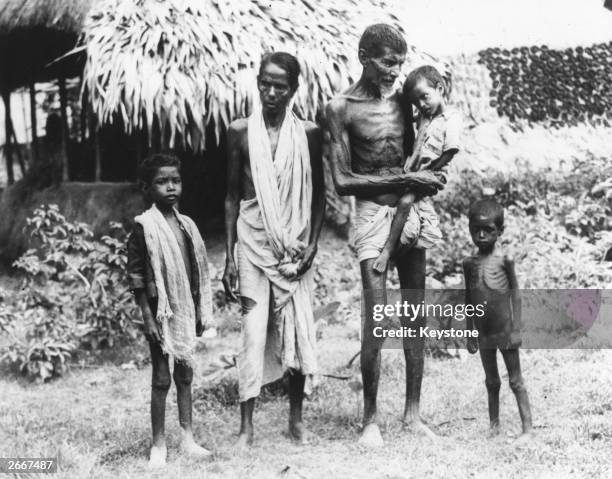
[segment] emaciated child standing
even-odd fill
[[[479,349],[483,367],[485,372],[485,382],[488,393],[488,402],[491,432],[496,435],[499,431],[499,395],[501,382],[497,364],[497,350],[500,350],[509,375],[509,384],[516,398],[522,425],[522,438],[528,438],[532,427],[532,420],[530,406],[520,367],[519,350],[521,343],[520,329],[521,319],[521,302],[514,261],[502,252],[496,242],[504,230],[504,212],[502,207],[492,199],[483,199],[472,204],[469,211],[469,226],[472,239],[478,249],[478,254],[465,259],[463,263],[466,289],[466,304],[485,304],[485,315],[481,318],[477,318],[476,326],[479,332],[479,338],[468,338],[468,351],[474,353]],[[468,328],[473,329],[474,325],[468,318]]]

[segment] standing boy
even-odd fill
[[[477,319],[478,339],[472,338],[468,339],[468,350],[473,354],[479,349],[485,373],[485,383],[487,387],[490,423],[492,435],[499,433],[499,394],[501,383],[497,365],[497,350],[500,350],[508,371],[510,387],[516,398],[522,425],[523,437],[527,438],[532,428],[531,412],[527,392],[523,382],[519,358],[521,313],[521,302],[515,270],[514,261],[504,254],[497,245],[497,241],[504,228],[504,214],[502,206],[490,198],[474,202],[469,211],[469,226],[472,239],[478,249],[477,255],[465,259],[463,263],[466,288],[466,304],[485,304],[485,316]],[[473,330],[473,322],[468,319],[468,328]]]
[[[192,431],[192,408],[191,385],[193,374],[192,365],[196,336],[202,335],[204,324],[212,318],[212,302],[208,267],[205,245],[194,222],[188,217],[178,213],[177,207],[182,191],[179,160],[175,156],[156,154],[144,160],[140,169],[140,178],[144,193],[153,204],[148,210],[135,218],[135,228],[128,241],[128,271],[130,282],[143,317],[145,335],[150,345],[152,368],[151,416],[153,435],[149,466],[158,467],[165,464],[167,452],[164,431],[166,398],[171,382],[168,357],[174,357],[173,379],[177,388],[177,398],[181,436],[181,450],[188,455],[202,458],[212,454],[195,443]]]
[[[438,177],[445,183],[446,179],[442,171],[459,150],[460,125],[458,115],[447,107],[445,95],[444,79],[433,66],[426,65],[415,69],[408,75],[403,88],[403,99],[418,108],[418,131],[412,155],[407,158],[404,167],[404,172],[414,172],[424,170],[439,172]],[[387,240],[372,268],[381,273],[385,271],[398,241],[406,248],[412,247],[429,249],[442,239],[442,235],[439,226],[439,220],[430,198],[419,199],[414,191],[409,191],[397,201],[396,211]]]

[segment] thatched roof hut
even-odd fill
[[[46,81],[57,77],[57,69],[49,68],[49,64],[73,48],[82,29],[84,20],[92,4],[92,0],[1,0],[0,5],[0,88],[11,90],[28,85],[32,81]],[[71,59],[62,63],[65,76],[77,76],[83,65]]]
[[[314,119],[321,106],[359,71],[357,60],[357,44],[364,27],[376,20],[394,24],[402,31],[398,20],[380,0],[337,0],[333,3],[317,0],[191,0],[101,0],[94,5],[84,28],[83,44],[88,48],[84,79],[93,110],[103,123],[119,115],[127,130],[141,129],[151,131],[156,123],[170,146],[184,145],[194,150],[204,149],[206,127],[213,124],[217,138],[232,119],[246,115],[255,92],[255,72],[263,52],[274,50],[284,50],[296,54],[301,63],[303,75],[295,106],[304,118]]]
[[[74,47],[82,28],[84,20],[92,4],[92,0],[0,0],[0,94],[2,98],[5,112],[4,125],[6,169],[9,184],[14,183],[13,162],[14,138],[10,107],[11,92],[20,87],[29,87],[31,99],[30,113],[32,128],[32,156],[35,161],[38,157],[38,147],[35,133],[37,129],[36,118],[35,83],[58,79],[61,100],[63,138],[62,143],[63,171],[62,176],[67,179],[66,155],[67,131],[65,78],[78,76],[83,71],[84,55],[72,55],[59,61],[55,61]],[[17,155],[23,172],[25,168],[21,156]]]

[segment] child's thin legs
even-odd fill
[[[523,434],[529,433],[532,428],[532,418],[528,396],[521,373],[520,360],[518,348],[517,349],[501,350],[502,354],[509,376],[509,384],[516,398],[517,403],[522,424],[522,428]]]
[[[151,415],[153,439],[152,443],[154,447],[162,447],[165,443],[165,411],[166,397],[171,384],[171,380],[167,356],[163,354],[161,347],[158,343],[150,342],[151,357],[152,363],[152,378],[151,401]]]
[[[387,269],[389,260],[400,237],[411,208],[414,204],[415,200],[415,195],[411,193],[407,193],[398,200],[396,207],[396,212],[392,221],[389,235],[378,258],[376,260],[373,265],[373,269],[378,272],[383,274]]]
[[[191,431],[192,425],[192,404],[191,387],[193,376],[193,372],[192,368],[182,363],[175,361],[173,376],[177,391],[177,401],[180,427],[186,431]]]
[[[496,358],[497,349],[489,349],[479,348],[481,359],[485,373],[485,382],[488,394],[488,403],[490,422],[490,426],[493,432],[497,432],[499,425],[499,395],[501,383],[497,365],[497,356]]]
[[[177,401],[180,426],[182,430],[181,444],[181,448],[183,452],[189,455],[202,458],[210,455],[210,452],[195,443],[192,430],[192,400],[191,387],[193,376],[193,372],[192,368],[180,362],[175,361],[173,376],[177,391]]]

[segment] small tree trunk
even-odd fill
[[[80,123],[80,140],[83,145],[86,139],[87,133],[88,112],[89,106],[87,99],[88,95],[88,91],[85,85],[81,100]],[[82,76],[81,78],[81,84],[83,83]]]
[[[67,150],[69,138],[68,130],[67,111],[67,96],[65,83],[65,79],[62,75],[58,80],[59,86],[62,131],[61,144],[61,161],[62,181],[69,181],[68,157]]]
[[[90,109],[88,114],[89,120],[90,137],[93,143],[94,153],[94,181],[98,182],[101,181],[101,156],[99,136],[99,131],[96,116]]]
[[[11,122],[11,118],[10,91],[3,91],[2,96],[5,108],[5,144],[4,151],[6,160],[7,182],[11,186],[15,181],[13,168],[12,147]]]
[[[37,126],[36,103],[36,97],[35,82],[32,80],[29,85],[30,99],[31,132],[32,130],[31,140],[32,162],[34,164],[38,163],[39,159],[38,139],[37,134]]]
[[[19,147],[19,143],[16,137],[14,126],[11,118],[10,125],[11,135],[12,139],[12,143],[15,147],[15,153],[16,153],[21,172],[22,177],[25,176],[26,170],[22,153]]]

